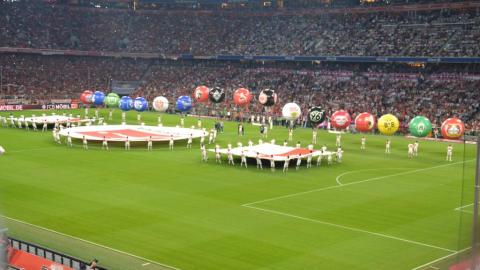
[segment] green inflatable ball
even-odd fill
[[[115,93],[109,93],[106,97],[104,101],[107,107],[118,107],[118,106],[120,99],[119,95]]]
[[[409,124],[409,128],[410,134],[416,137],[424,137],[428,135],[432,130],[432,125],[429,119],[423,116],[416,116],[411,120]]]

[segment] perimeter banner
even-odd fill
[[[23,106],[25,105],[0,105],[0,111],[20,111],[24,109]]]
[[[32,110],[40,109],[45,110],[52,110],[73,109],[77,109],[79,104],[75,103],[61,103],[59,104],[54,104],[32,105],[26,105],[20,104],[16,105],[12,104],[0,105],[0,111],[13,111]]]

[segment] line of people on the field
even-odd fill
[[[303,159],[306,159],[306,167],[311,169],[314,153],[313,144],[306,146],[309,151],[307,155],[298,154],[298,155],[287,156],[280,160],[276,160],[274,155],[266,155],[256,152],[255,160],[257,169],[263,169],[262,160],[268,160],[272,171],[275,171],[276,162],[283,162],[283,172],[287,172],[291,160],[296,160],[296,171],[300,168]],[[341,163],[344,151],[340,145],[338,147],[336,152],[327,153],[327,146],[323,145],[318,151],[321,153],[317,156],[316,166],[321,166],[323,159],[326,159],[328,165],[333,165],[334,158],[337,163]],[[227,164],[235,166],[235,161],[231,143],[228,143],[226,157],[227,155]],[[240,166],[246,168],[248,167],[246,150],[242,150],[240,153]],[[215,162],[221,164],[222,162],[222,152],[220,151],[220,147],[217,143],[214,150],[215,154]],[[201,144],[201,151],[202,161],[207,162],[208,158],[206,146],[205,144]],[[254,147],[253,143],[250,139],[247,147]],[[300,142],[297,142],[295,148],[301,148]],[[237,147],[243,147],[242,143],[238,141]],[[259,139],[258,143],[263,145],[263,140]],[[275,139],[272,139],[270,143],[275,145]],[[282,146],[288,146],[287,139]]]

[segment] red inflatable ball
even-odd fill
[[[362,112],[364,113],[360,113],[355,119],[355,127],[357,131],[362,132],[369,132],[373,130],[375,126],[375,118],[372,114],[367,112]]]
[[[343,110],[339,110],[339,111],[334,112],[330,118],[331,124],[334,128],[341,130],[341,129],[345,129],[349,126],[351,122],[351,118],[348,112],[347,112]]]
[[[209,88],[205,86],[198,86],[194,91],[193,98],[198,102],[207,102],[209,99]]]
[[[443,138],[450,139],[459,139],[463,135],[465,130],[465,126],[464,124],[460,119],[456,118],[448,118],[442,123],[441,128],[441,133]]]
[[[247,104],[251,102],[252,98],[252,96],[249,90],[244,88],[240,88],[235,91],[233,96],[234,102],[237,106],[242,106]]]
[[[92,102],[92,98],[93,92],[89,90],[86,90],[81,94],[80,99],[83,104],[91,104]]]

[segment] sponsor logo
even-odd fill
[[[268,98],[266,94],[262,92],[263,93],[260,93],[259,97],[259,101],[261,104],[265,104],[266,103]]]
[[[309,117],[312,122],[319,122],[323,117],[323,112],[321,111],[315,110],[310,112]]]
[[[446,131],[449,136],[455,136],[460,134],[460,127],[457,125],[452,125],[448,126]]]
[[[214,91],[212,95],[213,99],[217,101],[221,99],[222,95],[223,94],[219,91]]]
[[[198,89],[195,90],[195,95],[196,99],[200,99],[202,96],[202,91]]]
[[[345,124],[347,121],[347,117],[345,116],[337,116],[334,120],[337,124],[337,125],[341,126],[345,125]]]
[[[41,108],[45,110],[56,110],[67,109],[71,109],[73,108],[72,104],[43,104]]]
[[[23,105],[0,105],[0,111],[18,111],[23,110]]]

